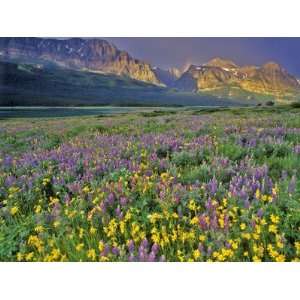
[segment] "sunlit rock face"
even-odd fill
[[[288,72],[275,62],[269,62],[260,67],[254,66],[237,66],[234,62],[220,58],[215,58],[207,63],[199,66],[191,65],[181,76],[175,83],[175,87],[188,91],[194,91],[211,90],[229,87],[232,86],[251,92],[271,94],[276,95],[293,92],[299,92],[300,86],[296,78],[288,73]]]
[[[80,69],[97,72],[106,73],[111,73],[119,75],[127,76],[131,78],[156,84],[160,84],[160,82],[151,68],[149,64],[132,57],[126,52],[120,50],[105,40],[97,39],[85,39],[77,38],[65,39],[21,38],[1,38],[0,43],[1,59],[8,59],[22,60],[22,62],[40,61],[44,63],[49,63],[73,69]]]

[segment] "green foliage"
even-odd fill
[[[219,145],[218,151],[219,155],[221,155],[225,157],[227,157],[231,160],[235,161],[239,161],[243,159],[247,154],[247,149],[244,148],[240,146],[233,144],[231,144],[223,143]]]

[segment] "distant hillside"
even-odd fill
[[[180,92],[139,81],[126,77],[121,77],[113,75],[107,75],[61,68],[47,68],[38,64],[18,64],[14,63],[0,62],[0,105],[4,106],[23,105],[40,105],[57,106],[80,105],[158,105],[202,105],[206,106],[241,105],[254,103],[251,101],[228,100],[219,96],[218,97],[205,94],[198,94],[187,92]]]

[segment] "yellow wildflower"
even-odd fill
[[[276,234],[277,232],[277,226],[273,224],[271,225],[269,225],[268,229],[270,233],[272,233]]]
[[[89,249],[87,253],[87,257],[92,260],[95,261],[96,259],[96,254],[95,249]]]
[[[88,186],[86,186],[81,190],[85,193],[89,193],[90,190]]]
[[[17,254],[17,259],[18,261],[22,261],[23,258],[23,254],[19,252]]]
[[[232,247],[232,249],[237,250],[238,248],[238,242],[232,241],[230,241],[230,243]]]
[[[49,204],[51,205],[55,205],[55,204],[59,203],[59,199],[55,197],[51,197],[49,198],[50,202]]]
[[[173,214],[172,212],[172,216],[174,219],[178,219],[178,214],[174,212]]]
[[[50,183],[50,179],[48,178],[44,178],[42,182],[42,185],[45,186],[49,183]]]
[[[101,256],[100,259],[101,262],[107,262],[109,259],[105,256]]]
[[[79,231],[79,238],[82,238],[84,233],[84,229],[82,228],[80,228]]]
[[[41,212],[41,205],[37,205],[35,208],[35,213],[37,214]]]
[[[190,224],[193,225],[197,225],[199,222],[198,218],[195,216],[195,217],[191,219]]]
[[[277,256],[275,260],[277,261],[275,262],[284,262],[285,260],[285,256],[281,254]]]
[[[32,252],[28,253],[25,257],[26,262],[27,261],[31,261],[32,260],[34,256],[34,252]]]
[[[90,229],[90,234],[93,235],[97,232],[96,228],[92,226]]]
[[[124,221],[121,221],[120,224],[120,230],[123,235],[125,232],[125,226],[126,226]]]
[[[59,249],[55,248],[53,249],[52,249],[51,253],[51,257],[53,261],[55,261],[59,259],[60,255],[61,254]]]
[[[261,220],[261,225],[266,225],[267,223],[265,219],[263,217]]]
[[[259,236],[260,238],[259,234],[255,233],[252,234],[254,240],[259,240]]]
[[[279,216],[277,216],[273,214],[272,213],[270,217],[271,221],[275,224],[278,224],[280,220]]]
[[[16,206],[15,206],[10,209],[10,213],[13,217],[19,210],[19,208]]]
[[[38,233],[42,233],[44,231],[44,227],[41,225],[39,225],[35,227],[34,230],[34,231]]]
[[[278,245],[276,246],[281,249],[285,246],[284,245],[281,241],[277,241],[276,245]]]
[[[101,253],[103,251],[105,246],[103,241],[100,241],[98,245],[98,248]]]
[[[223,229],[225,224],[224,219],[224,218],[222,215],[218,220],[220,228],[222,228]]]
[[[252,262],[261,262],[261,260],[258,256],[254,255],[256,256],[253,256],[252,260],[254,261]]]
[[[55,228],[59,227],[60,223],[60,221],[55,221],[53,224],[53,225]]]
[[[76,251],[78,251],[78,252],[82,250],[84,246],[84,244],[83,243],[79,243],[76,247]]]
[[[132,215],[130,211],[127,211],[125,215],[125,219],[124,217],[125,222],[129,221],[132,217]]]
[[[188,208],[192,211],[196,211],[197,209],[197,207],[194,199],[192,199],[189,201]]]
[[[295,242],[295,247],[298,254],[300,254],[300,242]]]
[[[169,176],[169,174],[165,172],[166,173],[162,173],[160,176],[163,182],[167,180]]]
[[[242,238],[243,238],[247,240],[250,240],[251,238],[251,234],[249,233],[243,233],[241,234]]]
[[[260,191],[261,190],[257,189],[255,195],[256,198],[259,199],[260,199]]]
[[[204,242],[206,238],[206,236],[202,234],[202,235],[199,236],[199,241]]]
[[[243,230],[247,229],[246,228],[246,224],[245,223],[241,223],[240,225],[240,229]]]

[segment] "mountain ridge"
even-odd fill
[[[26,63],[26,59],[35,59],[56,64],[63,67],[88,71],[110,73],[122,76],[127,76],[131,78],[159,85],[161,83],[156,77],[150,65],[144,61],[133,58],[128,52],[119,49],[112,44],[102,39],[84,39],[78,38],[62,39],[46,38],[48,39],[30,37],[28,38],[0,38],[0,45],[1,57],[5,59],[19,59]]]
[[[235,86],[245,91],[272,95],[275,97],[282,97],[286,94],[300,92],[300,85],[298,80],[277,63],[271,61],[266,63],[261,66],[254,66],[248,65],[240,67],[232,61],[219,58],[214,58],[207,63],[202,65],[191,65],[185,73],[175,82],[175,86],[179,89],[186,90],[192,90],[195,92],[218,89],[231,86]]]
[[[33,37],[23,38],[0,38],[0,60],[21,63],[32,63],[39,64],[44,67],[57,66],[76,70],[115,75],[122,77],[126,77],[162,87],[171,88],[181,91],[196,93],[208,92],[212,94],[219,95],[220,90],[224,90],[224,95],[230,98],[234,89],[234,94],[240,89],[240,94],[247,93],[270,95],[278,100],[298,97],[300,93],[300,85],[299,80],[288,72],[276,62],[270,61],[260,66],[248,65],[240,66],[230,59],[215,57],[211,59],[206,63],[198,65],[190,65],[181,71],[176,68],[163,69],[159,67],[153,67],[148,63],[133,57],[127,52],[118,48],[104,39],[92,38],[85,39],[79,38],[60,39],[52,38],[37,38]]]

